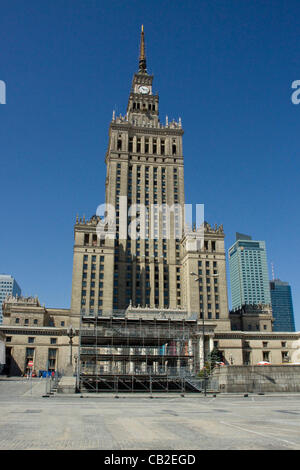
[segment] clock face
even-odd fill
[[[143,85],[139,87],[139,92],[143,94],[148,94],[150,90],[148,90],[150,89],[146,86]]]

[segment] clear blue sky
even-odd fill
[[[26,295],[36,295],[49,307],[70,307],[72,270],[73,228],[76,214],[90,216],[95,213],[97,205],[104,202],[105,158],[112,109],[125,113],[132,76],[137,69],[140,26],[144,23],[148,69],[154,76],[154,89],[160,93],[160,120],[181,116],[185,131],[184,144],[186,203],[205,203],[206,219],[211,223],[224,223],[227,249],[233,243],[236,231],[252,234],[253,238],[266,241],[269,265],[274,262],[276,276],[291,283],[297,327],[300,330],[299,255],[299,181],[300,107],[291,103],[291,82],[300,79],[300,1],[226,0],[178,1],[54,0],[12,1],[1,4],[0,27],[0,78],[7,84],[7,105],[0,105],[1,206],[0,271],[15,276]]]

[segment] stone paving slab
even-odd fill
[[[300,449],[300,395],[263,396],[253,395],[248,397],[238,396],[226,396],[206,397],[194,394],[183,397],[177,394],[161,395],[154,399],[138,394],[131,396],[125,395],[118,399],[111,395],[82,398],[78,395],[55,395],[48,398],[42,398],[44,384],[43,380],[37,379],[32,389],[33,396],[26,380],[12,381],[0,381],[0,449],[26,449],[30,450],[47,449],[63,449],[150,450],[253,449]]]

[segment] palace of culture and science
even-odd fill
[[[282,364],[284,358],[291,361],[299,352],[299,333],[276,333],[272,331],[272,311],[270,305],[252,305],[230,313],[228,307],[225,251],[223,226],[212,226],[203,220],[201,224],[192,226],[185,223],[183,132],[181,120],[161,123],[159,117],[159,96],[153,90],[153,76],[147,73],[144,32],[142,27],[138,71],[134,74],[125,115],[113,116],[109,128],[108,146],[105,157],[106,169],[105,192],[106,208],[88,219],[76,217],[74,233],[74,252],[71,309],[54,309],[41,306],[37,298],[8,298],[3,307],[4,323],[0,329],[5,334],[11,373],[25,373],[28,361],[34,361],[36,370],[64,370],[69,364],[91,377],[91,384],[95,382],[95,377],[110,374],[133,375],[150,372],[155,375],[164,374],[170,366],[178,370],[184,368],[195,374],[201,369],[213,349],[218,351],[226,365],[251,365],[268,358],[274,364]],[[74,357],[69,359],[70,339],[73,335]],[[96,330],[96,340],[91,332]]]
[[[173,309],[197,314],[211,320],[217,320],[222,329],[229,330],[224,241],[223,226],[213,228],[205,223],[204,233],[176,233],[176,220],[184,217],[184,164],[182,140],[183,132],[181,122],[172,122],[161,125],[159,118],[159,96],[153,93],[153,77],[147,73],[143,31],[141,37],[141,46],[138,72],[134,75],[128,102],[126,116],[113,117],[109,131],[109,139],[106,157],[107,172],[106,181],[106,203],[115,208],[116,240],[106,239],[103,245],[95,230],[99,220],[96,216],[89,221],[77,221],[75,228],[73,283],[71,310],[79,312],[108,312],[126,309],[129,305],[162,309]],[[142,207],[149,212],[148,222],[144,223],[145,236],[129,240],[127,225],[121,234],[120,219],[122,215],[135,206],[134,218],[142,219]],[[200,252],[194,249],[190,240],[205,235],[205,248]],[[200,282],[195,282],[192,272],[197,274]],[[166,210],[175,206],[174,212]],[[122,207],[122,195],[125,203]]]

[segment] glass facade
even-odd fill
[[[291,288],[287,282],[280,281],[278,278],[270,282],[270,288],[272,308],[274,320],[273,331],[290,332],[295,332],[295,327],[294,316],[292,298]]]
[[[235,310],[239,308],[243,305],[271,304],[268,270],[267,265],[266,247],[264,241],[254,241],[248,236],[237,233],[237,239],[233,246],[229,248],[229,265],[231,285],[232,309]]]
[[[18,284],[12,276],[8,275],[1,275],[0,273],[0,324],[4,323],[3,322],[2,308],[2,304],[5,299],[7,295],[11,295],[15,296],[16,295],[20,296],[21,294],[21,290]]]

